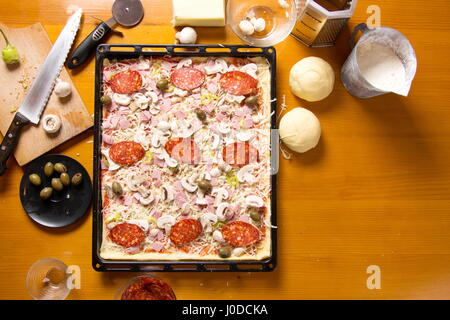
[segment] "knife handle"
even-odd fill
[[[91,53],[95,50],[98,45],[102,43],[111,29],[105,22],[102,22],[91,32],[75,50],[73,54],[70,57],[68,61],[68,68],[73,69],[81,65],[88,60]]]
[[[0,146],[0,177],[5,172],[7,168],[6,164],[8,159],[13,152],[19,140],[21,129],[30,122],[26,117],[21,114],[22,113],[17,112],[14,117],[12,122],[9,127],[6,133]]]

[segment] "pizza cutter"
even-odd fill
[[[132,27],[138,24],[142,19],[144,14],[144,10],[140,0],[117,0],[113,3],[112,10],[112,17],[106,21],[99,24],[94,31],[91,32],[75,50],[69,59],[68,64],[69,69],[74,69],[87,61],[92,51],[95,50],[98,45],[103,42],[107,35],[117,24],[126,27]]]

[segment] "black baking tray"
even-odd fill
[[[100,257],[100,250],[102,238],[102,205],[100,173],[101,169],[101,154],[100,150],[101,142],[102,104],[99,100],[103,94],[102,64],[104,58],[113,59],[132,59],[140,56],[151,57],[171,57],[196,56],[203,57],[207,56],[216,57],[222,56],[243,58],[260,56],[264,57],[269,61],[271,69],[271,128],[276,129],[276,52],[273,47],[261,48],[242,45],[156,45],[150,44],[146,45],[128,44],[105,44],[98,46],[96,53],[95,86],[95,110],[94,133],[94,188],[93,221],[92,264],[96,271],[174,272],[265,272],[274,270],[277,263],[277,227],[271,227],[271,257],[265,260],[257,261],[230,261],[226,260],[208,261],[181,260],[177,261],[144,261],[122,260],[107,260]],[[272,226],[277,226],[277,184],[278,152],[278,138],[272,135],[271,142],[272,153],[271,160],[272,171],[271,182],[271,220]]]

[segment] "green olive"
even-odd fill
[[[179,173],[180,171],[179,167],[177,166],[175,167],[169,167],[170,172],[171,170],[172,175],[175,175]]]
[[[84,176],[80,173],[76,173],[72,178],[72,182],[71,180],[72,185],[77,186],[81,184],[83,177]]]
[[[220,247],[218,251],[218,255],[222,258],[227,258],[231,256],[231,248],[229,247]]]
[[[52,188],[57,191],[61,191],[64,187],[64,186],[61,181],[60,178],[53,178],[51,181]]]
[[[205,111],[200,109],[197,109],[195,112],[198,119],[202,121],[206,121],[207,116]]]
[[[197,183],[199,188],[199,190],[200,188],[203,192],[208,193],[212,190],[212,186],[210,182],[206,180],[201,180]]]
[[[117,182],[113,182],[112,185],[112,190],[114,194],[119,196],[123,194],[123,190],[121,184]]]
[[[61,173],[60,177],[61,183],[65,186],[69,186],[70,184],[70,177],[68,173],[62,172],[64,173]]]
[[[169,82],[168,79],[159,79],[161,80],[157,81],[156,86],[159,90],[163,91],[167,90],[169,86]]]
[[[30,174],[29,176],[29,180],[32,184],[36,186],[40,186],[41,184],[41,179],[39,175],[37,174]]]
[[[54,166],[54,170],[58,173],[63,173],[67,172],[67,169],[65,165],[61,163],[56,163]]]
[[[250,214],[250,218],[254,221],[260,221],[261,217],[261,215],[256,211],[252,211]]]
[[[107,105],[111,104],[112,102],[111,98],[109,96],[105,95],[103,95],[100,99],[101,103]]]
[[[47,188],[43,188],[40,193],[40,197],[42,200],[46,200],[51,197],[52,193],[53,193],[53,189],[50,187],[45,187]]]
[[[102,160],[105,167],[109,167],[109,162],[107,158],[105,157],[107,156],[102,155]]]
[[[48,177],[52,175],[54,171],[54,167],[53,163],[49,162],[47,162],[44,167],[44,174]]]
[[[258,97],[256,96],[248,96],[245,100],[245,104],[249,106],[257,106],[258,104]]]

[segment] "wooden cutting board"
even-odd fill
[[[0,24],[11,44],[17,48],[21,57],[20,65],[11,67],[0,61],[0,129],[3,136],[6,132],[15,113],[15,109],[19,108],[39,68],[42,64],[50,51],[52,44],[41,24],[39,23],[23,28],[9,28]],[[70,83],[73,91],[69,97],[62,99],[52,94],[41,118],[46,114],[58,114],[62,121],[62,126],[59,132],[54,134],[47,134],[42,128],[42,121],[37,125],[29,125],[24,128],[14,155],[20,167],[92,126],[93,120],[87,110],[66,69],[63,68],[59,78]],[[1,39],[0,46],[2,49],[5,43]]]

